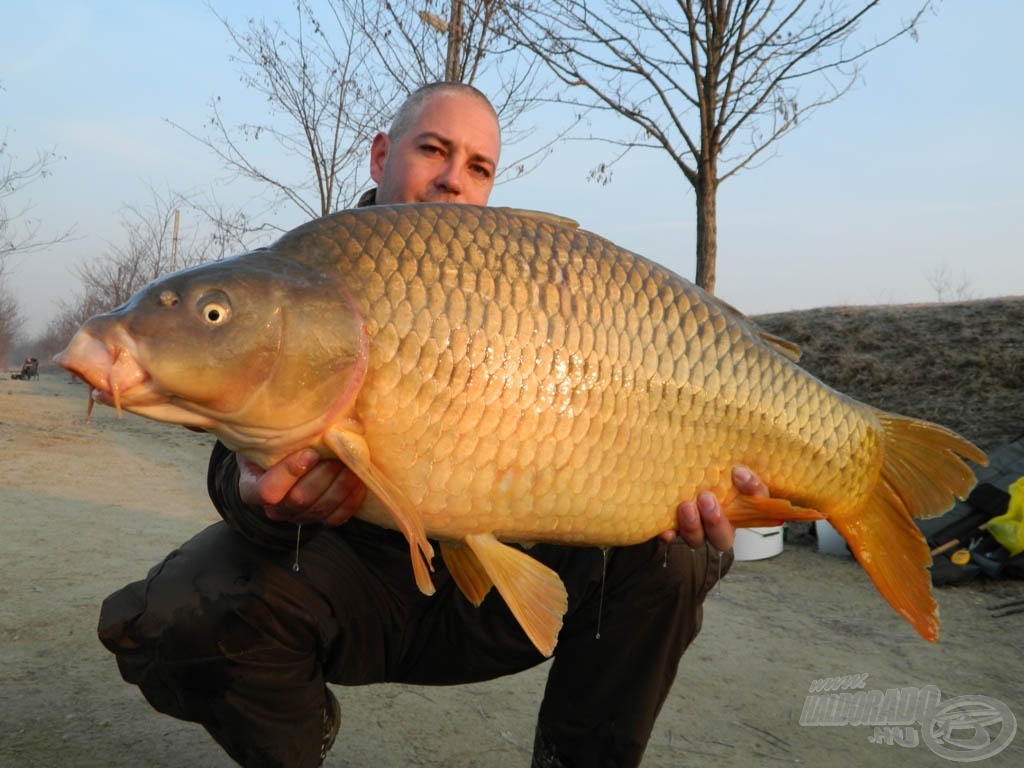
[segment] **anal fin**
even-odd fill
[[[787,521],[811,521],[826,518],[823,514],[813,509],[796,506],[786,499],[769,497],[758,497],[740,494],[734,497],[724,508],[724,513],[733,526],[741,528],[752,527],[775,527]]]
[[[553,653],[568,604],[567,592],[558,575],[549,568],[520,550],[502,543],[490,534],[470,534],[463,540],[504,600],[530,640],[545,657]]]

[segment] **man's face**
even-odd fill
[[[426,103],[406,132],[394,141],[385,134],[377,134],[371,149],[371,176],[378,185],[376,200],[380,204],[423,202],[460,203],[486,205],[493,186],[500,148],[500,129],[492,112],[477,99],[468,94],[437,94]]]

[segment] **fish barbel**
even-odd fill
[[[676,504],[708,489],[723,499],[726,516],[737,526],[777,525],[786,520],[827,519],[842,535],[883,596],[926,640],[937,640],[937,607],[930,593],[929,548],[912,519],[940,514],[972,488],[975,476],[963,459],[985,463],[985,453],[944,427],[878,410],[835,391],[799,367],[786,344],[766,336],[734,310],[668,270],[550,214],[456,205],[403,205],[345,211],[301,226],[268,247],[159,278],[113,312],[91,318],[57,361],[92,385],[94,399],[151,418],[207,430],[263,468],[306,446],[343,460],[373,492],[358,517],[402,531],[408,539],[416,584],[429,595],[433,538],[460,589],[477,605],[494,585],[540,652],[552,654],[567,601],[558,576],[508,541],[600,546],[631,545],[675,527]],[[736,495],[729,474],[735,465],[747,465],[768,484],[770,500]]]

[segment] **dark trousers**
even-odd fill
[[[211,526],[171,554],[144,579],[117,591],[104,602],[99,623],[99,638],[116,656],[124,680],[137,685],[156,710],[202,725],[235,760],[245,766],[301,768],[320,765],[327,683],[354,685],[392,681],[435,686],[480,681],[524,670],[543,661],[494,590],[478,609],[464,599],[438,557],[433,578],[438,592],[430,598],[419,593],[413,581],[408,546],[400,535],[355,520],[339,528],[324,530],[302,546],[299,572],[293,570],[294,553],[272,552],[249,542],[223,523]],[[658,713],[673,682],[681,655],[700,630],[703,598],[732,559],[707,550],[653,541],[604,553],[600,549],[537,545],[528,552],[562,576],[570,602],[540,709],[533,766],[638,766]]]

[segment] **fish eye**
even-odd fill
[[[216,327],[224,324],[230,319],[231,313],[231,309],[226,297],[219,293],[206,296],[198,302],[198,308],[200,316],[203,322],[209,326]]]
[[[226,321],[228,317],[228,311],[226,308],[216,304],[210,304],[204,308],[204,318],[210,325],[219,325]]]

